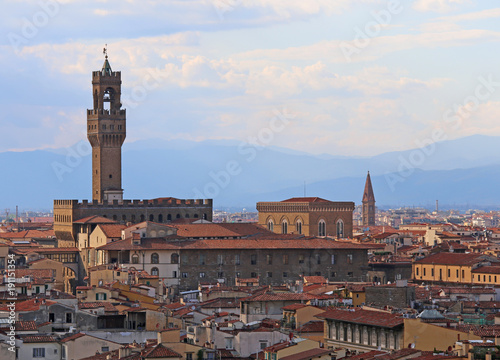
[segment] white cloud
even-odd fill
[[[443,12],[449,12],[456,9],[460,5],[470,3],[470,0],[415,0],[413,6],[413,8],[419,11],[429,12],[428,11],[445,13]]]

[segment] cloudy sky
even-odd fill
[[[155,138],[192,140],[223,139],[257,142],[319,154],[367,156],[389,151],[409,149],[433,140],[453,139],[475,134],[500,135],[500,5],[498,1],[442,0],[389,1],[367,0],[77,0],[3,0],[0,18],[2,86],[0,125],[1,134],[0,151],[67,147],[85,138],[85,110],[91,106],[91,72],[101,68],[103,61],[102,48],[107,43],[111,67],[122,72],[124,105],[127,109],[127,142]]]

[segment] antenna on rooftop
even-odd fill
[[[103,54],[105,55],[105,59],[109,58],[108,57],[107,52],[107,44],[105,44],[105,47],[103,49]]]

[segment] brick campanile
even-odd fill
[[[92,198],[100,203],[106,200],[110,201],[117,200],[121,203],[123,199],[121,160],[121,148],[126,136],[126,110],[121,108],[121,71],[113,72],[109,63],[105,48],[105,61],[101,71],[92,71],[93,109],[87,110],[87,131],[88,139],[92,147]]]
[[[365,185],[362,202],[362,226],[364,227],[375,226],[375,199],[370,176],[369,171],[366,178]]]

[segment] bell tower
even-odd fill
[[[364,227],[375,226],[375,199],[372,186],[371,179],[369,171],[366,180],[365,185],[362,202],[362,226]]]
[[[121,203],[123,199],[121,160],[121,148],[126,136],[126,110],[121,108],[121,71],[113,72],[108,59],[107,48],[104,48],[105,60],[101,71],[92,71],[93,108],[87,111],[87,131],[88,139],[92,147],[92,199],[99,202],[117,200]]]

